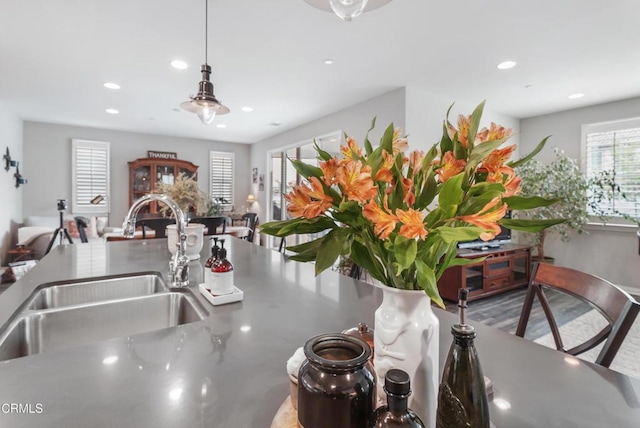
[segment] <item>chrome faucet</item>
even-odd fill
[[[130,208],[123,222],[123,237],[132,238],[135,232],[136,217],[140,209],[152,201],[162,202],[168,206],[173,213],[176,220],[177,242],[177,249],[169,265],[169,278],[172,287],[186,287],[189,283],[188,272],[189,274],[189,260],[186,254],[186,241],[187,237],[185,231],[187,223],[186,216],[184,212],[174,200],[163,194],[147,194],[136,200]]]

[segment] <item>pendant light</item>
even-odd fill
[[[392,0],[303,0],[312,6],[325,11],[333,13],[343,20],[350,21],[364,12],[376,9],[390,2]]]
[[[229,113],[229,108],[221,104],[215,97],[213,84],[210,81],[211,68],[207,62],[208,38],[208,0],[205,0],[205,62],[201,67],[202,79],[199,83],[199,91],[195,96],[191,96],[189,101],[181,102],[181,108],[192,113],[196,113],[202,122],[207,125],[211,123],[217,114],[221,115]]]

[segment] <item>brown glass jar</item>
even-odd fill
[[[375,374],[370,362],[371,350],[366,342],[356,337],[344,334],[333,333],[315,336],[306,342],[304,349],[307,360],[301,365],[298,380],[298,421],[303,428],[367,428],[375,406]]]

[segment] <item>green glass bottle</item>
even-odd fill
[[[460,323],[452,326],[452,334],[454,338],[444,368],[442,382],[439,387],[436,423],[436,428],[490,428],[490,417],[487,393],[482,369],[474,343],[476,333],[473,327],[465,323],[465,313],[468,291],[464,289],[459,289],[459,305]]]

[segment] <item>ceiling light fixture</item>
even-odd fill
[[[364,12],[373,10],[385,5],[392,0],[303,0],[312,6],[325,11],[334,13],[343,20],[350,21]]]
[[[223,105],[215,98],[213,85],[210,81],[211,67],[207,64],[208,36],[208,0],[205,0],[205,63],[201,66],[202,80],[199,84],[199,90],[197,95],[190,97],[191,99],[182,103],[181,106],[184,110],[197,114],[201,121],[205,124],[210,124],[217,114],[221,115],[229,113],[229,108]]]
[[[584,97],[584,94],[582,93],[575,93],[568,96],[569,99],[576,99]]]
[[[223,129],[227,127],[227,125],[222,123],[219,123],[215,126],[218,128]]]
[[[179,70],[183,70],[188,68],[188,67],[187,63],[181,60],[174,60],[170,63],[172,67]]]
[[[107,108],[105,111],[110,114],[116,115],[114,114],[119,114],[119,111],[117,109],[111,108]]]
[[[106,88],[114,90],[118,90],[122,87],[116,83],[110,82],[106,82],[102,85]]]
[[[241,110],[245,112],[252,112],[254,109],[251,107],[245,106],[247,107],[242,107]]]
[[[326,65],[331,65],[335,62],[331,59],[326,59],[322,62]]]
[[[514,61],[505,61],[497,65],[497,68],[503,70],[512,68],[516,66],[518,64]]]

